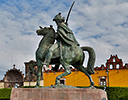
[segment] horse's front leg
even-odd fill
[[[38,72],[37,73],[37,82],[35,88],[38,88],[39,84],[40,86],[40,81],[42,69],[42,61],[37,61]]]
[[[60,79],[65,76],[71,74],[70,65],[65,62],[61,62],[61,63],[65,70],[65,72],[60,75],[56,77],[55,84],[55,85],[60,84]]]

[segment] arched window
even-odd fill
[[[115,58],[113,58],[113,62],[115,62]]]
[[[120,65],[118,63],[116,66],[116,69],[119,69],[120,67]]]
[[[109,65],[111,66],[108,68],[113,69],[113,65]]]
[[[107,81],[105,80],[107,80],[106,76],[99,76],[99,86],[106,86],[107,85]]]

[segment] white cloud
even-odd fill
[[[99,1],[90,0],[89,3],[90,4],[84,4],[79,2],[79,5],[76,6],[77,9],[72,13],[71,26],[74,31],[75,32],[77,33],[76,36],[79,40],[82,45],[88,45],[95,48],[97,56],[97,60],[96,65],[100,66],[101,63],[105,64],[106,60],[111,54],[121,54],[122,58],[123,59],[127,58],[122,56],[122,55],[126,55],[128,48],[126,45],[127,45],[128,41],[127,36],[128,38],[128,26],[127,28],[128,22],[127,18],[128,14],[126,12],[128,5],[128,3],[126,2],[119,2],[116,0],[106,0],[108,1],[98,0]],[[124,61],[124,63],[128,62],[127,59],[122,61]],[[96,37],[97,35],[99,36],[97,39]],[[96,39],[92,39],[95,37]],[[122,24],[126,23],[125,24],[125,25]],[[80,30],[75,30],[78,29]],[[121,55],[117,55],[119,56]]]

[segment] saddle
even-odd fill
[[[73,54],[78,53],[79,50],[80,52],[80,48],[82,50],[81,48],[76,45],[71,46],[63,45],[62,48],[62,50],[60,46],[56,49],[53,53],[52,59],[58,58],[62,56],[63,57],[70,58]],[[61,50],[61,51],[60,52],[60,50]]]

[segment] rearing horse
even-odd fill
[[[71,65],[77,69],[82,72],[86,75],[87,75],[90,81],[90,86],[94,86],[94,83],[92,79],[91,74],[94,74],[95,55],[95,52],[93,48],[89,47],[79,47],[75,45],[74,45],[70,47],[67,47],[63,46],[62,49],[62,54],[61,56],[63,57],[60,57],[60,49],[55,50],[53,54],[53,56],[51,60],[50,64],[55,64],[56,66],[54,67],[58,67],[61,63],[65,70],[65,72],[60,75],[56,77],[55,84],[59,84],[59,80],[63,77],[67,75],[71,74],[70,65]],[[43,64],[42,63],[44,60],[48,50],[50,46],[54,43],[55,39],[55,31],[52,27],[52,26],[48,27],[45,27],[40,29],[36,31],[38,35],[42,35],[44,36],[41,41],[40,40],[39,46],[36,52],[36,62],[30,62],[30,67],[33,73],[35,73],[37,76],[37,83],[35,87],[38,87],[40,84],[40,80],[42,68]],[[87,66],[87,70],[83,65],[83,64],[85,56],[83,51],[87,51],[89,54],[89,58]],[[37,66],[38,68],[38,70],[37,75],[34,71],[33,66]],[[64,51],[66,50],[67,52]],[[64,59],[61,59],[62,58]]]

